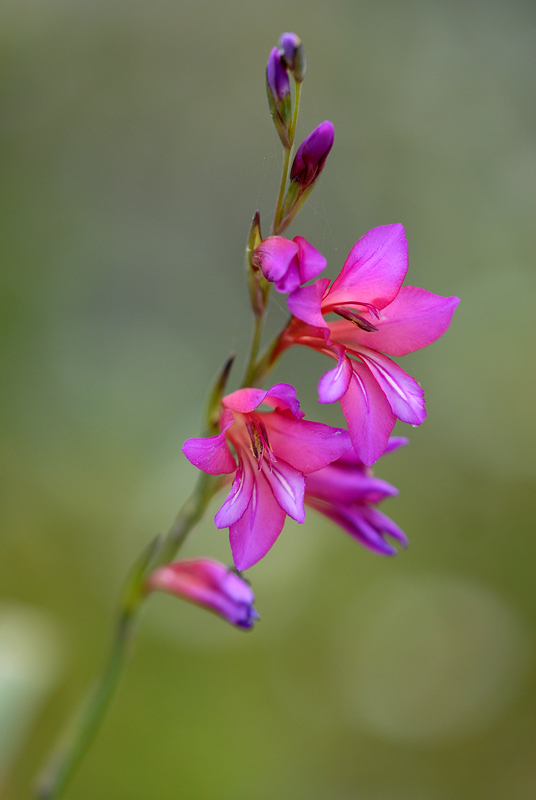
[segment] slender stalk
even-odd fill
[[[219,487],[220,478],[201,473],[192,494],[180,510],[162,542],[158,542],[156,547],[151,547],[147,555],[143,554],[133,568],[125,583],[115,636],[109,658],[101,676],[91,688],[80,710],[62,738],[56,750],[38,781],[37,796],[40,800],[57,800],[62,794],[97,732],[113,698],[128,656],[128,646],[135,630],[135,623],[145,595],[144,580],[148,572],[160,564],[168,563],[175,555],[189,532],[202,516],[211,498]]]
[[[37,787],[37,797],[41,800],[49,800],[60,797],[99,728],[117,687],[127,653],[128,646],[133,630],[134,616],[122,616],[119,622],[109,658],[101,677],[95,682],[77,715],[40,778]]]
[[[281,180],[276,205],[272,230],[272,235],[276,235],[280,232],[281,212],[283,204],[289,169],[299,111],[302,82],[295,82],[296,87],[293,116],[289,130],[289,136],[290,146],[284,149],[284,153]]]

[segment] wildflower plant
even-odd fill
[[[270,112],[283,149],[282,175],[270,232],[264,237],[257,210],[246,241],[246,273],[254,324],[251,344],[243,381],[237,390],[227,391],[235,356],[228,358],[208,395],[201,436],[186,440],[182,453],[200,472],[195,488],[165,535],[157,536],[135,562],[121,594],[111,656],[73,725],[39,780],[37,792],[41,800],[59,797],[98,728],[117,685],[141,605],[155,591],[166,592],[211,611],[238,628],[251,629],[258,618],[252,589],[241,573],[265,557],[283,529],[287,515],[302,524],[306,518],[305,505],[326,516],[368,549],[383,556],[397,553],[393,541],[404,547],[408,542],[403,530],[376,508],[384,498],[398,494],[396,488],[374,476],[371,466],[383,455],[407,443],[405,438],[390,436],[397,419],[418,426],[425,418],[424,394],[419,384],[391,359],[430,345],[447,330],[459,298],[441,297],[423,289],[402,285],[408,269],[408,247],[402,224],[386,224],[365,232],[352,248],[335,281],[320,277],[328,262],[314,245],[298,234],[292,240],[283,235],[318,182],[334,142],[334,127],[328,120],[321,123],[301,142],[293,158],[299,107],[306,66],[303,44],[295,33],[283,33],[279,45],[270,52],[266,72],[266,85]],[[277,361],[293,346],[307,346],[337,363],[319,379],[319,403],[340,403],[348,430],[304,419],[294,386],[283,382],[264,388]],[[228,528],[234,565],[229,567],[206,557],[177,561],[176,555],[187,535],[202,518],[212,497],[223,489],[227,492],[215,517],[216,528]],[[287,296],[289,319],[277,336],[261,351],[263,329],[272,287]]]

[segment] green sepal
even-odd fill
[[[261,244],[262,240],[259,210],[254,215],[246,248],[246,272],[251,304],[254,313],[257,317],[263,314],[267,302],[270,286],[269,282],[265,279],[260,270],[253,264],[252,255],[256,248]]]
[[[228,379],[236,354],[232,353],[226,361],[213,384],[208,400],[205,417],[207,426],[212,429],[215,434],[219,433],[218,423],[220,414],[221,401],[224,394]]]

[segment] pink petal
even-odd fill
[[[323,469],[308,475],[306,481],[306,498],[312,496],[331,503],[341,503],[347,505],[357,502],[379,503],[388,496],[396,496],[399,492],[394,486],[372,475],[367,474],[366,468],[357,469],[339,466],[340,461]]]
[[[424,402],[424,392],[417,382],[386,356],[366,348],[356,348],[355,352],[363,359],[376,379],[387,398],[393,412],[401,421],[417,425],[422,423],[426,417],[426,412]]]
[[[263,466],[263,473],[271,488],[278,503],[285,512],[299,523],[303,523],[305,519],[304,499],[305,479],[302,473],[279,458],[276,463],[269,462],[265,459]]]
[[[318,276],[324,270],[327,265],[327,259],[304,238],[300,236],[296,236],[293,241],[299,246],[298,258],[300,275],[302,284]]]
[[[295,417],[300,418],[304,415],[299,409],[300,404],[296,397],[296,391],[294,387],[289,384],[281,383],[275,385],[266,391],[254,388],[248,388],[240,389],[226,396],[222,400],[222,405],[225,407],[241,413],[249,413],[255,410],[263,403],[279,410],[290,410]]]
[[[346,393],[352,374],[352,364],[350,360],[346,355],[345,347],[336,344],[331,349],[338,353],[338,363],[336,367],[323,375],[318,385],[319,403],[330,403],[338,401]]]
[[[396,356],[401,356],[429,345],[442,335],[449,326],[454,312],[459,302],[458,297],[443,297],[416,287],[404,286],[391,304],[382,309],[379,322],[366,311],[362,314],[380,329],[376,332],[367,333],[351,323],[343,321],[330,324],[331,338],[337,341],[354,342]]]
[[[353,362],[354,373],[347,392],[340,400],[341,408],[347,423],[349,432],[356,455],[365,464],[370,466],[382,455],[386,448],[389,440],[389,436],[394,426],[396,419],[385,395],[367,366],[357,362]]]
[[[297,257],[295,257],[289,266],[284,276],[274,284],[278,292],[285,293],[289,293],[294,291],[300,286],[302,282],[300,274],[299,262]]]
[[[299,251],[299,246],[295,243],[281,236],[272,236],[265,239],[255,250],[252,256],[252,260],[255,266],[259,267],[262,271],[265,278],[270,281],[279,281],[286,273],[290,264]]]
[[[323,424],[303,420],[299,421],[293,420],[283,414],[275,413],[261,416],[267,430],[270,444],[276,457],[282,459],[300,472],[306,474],[321,469],[338,458],[349,449],[351,445],[348,433],[342,429],[334,428]]]
[[[247,569],[259,561],[272,547],[284,526],[286,515],[276,500],[262,472],[259,472],[256,477],[250,503],[240,520],[230,526],[230,543],[235,565],[240,570]]]
[[[399,436],[390,437],[388,445],[384,453],[384,455],[394,451],[400,448],[409,444],[409,439],[405,437]]]
[[[191,438],[184,443],[182,451],[188,460],[195,466],[206,473],[214,475],[233,473],[236,468],[236,462],[226,442],[225,433],[235,421],[231,412],[223,414],[220,422],[221,432],[218,436],[203,438]]]
[[[222,406],[237,412],[244,413],[248,413],[254,410],[264,401],[267,391],[255,388],[245,388],[238,390],[223,397],[222,402]]]
[[[288,410],[298,419],[302,419],[305,413],[300,410],[300,404],[296,396],[296,390],[291,384],[281,383],[273,386],[266,394],[264,401],[265,404],[270,406],[277,410],[283,411]]]
[[[220,529],[228,527],[238,521],[244,513],[250,501],[254,482],[254,475],[253,468],[247,456],[243,461],[241,461],[234,480],[231,491],[215,516],[214,520],[216,527]]]
[[[393,535],[392,531],[396,529],[398,534],[396,538],[400,539],[400,533],[403,538],[402,543],[405,547],[407,539],[401,530],[390,521],[389,531],[383,529],[382,524],[372,525],[367,513],[377,511],[364,506],[356,506],[332,505],[313,499],[307,499],[307,504],[321,513],[337,524],[367,548],[381,555],[391,556],[397,554],[396,548],[384,539],[384,532]]]
[[[376,227],[369,231],[355,244],[346,260],[341,272],[332,285],[323,305],[330,306],[353,301],[371,304],[380,309],[394,300],[406,275],[408,264],[408,247],[403,227],[400,223]]]
[[[321,312],[322,299],[329,284],[329,279],[319,279],[313,285],[302,287],[292,292],[287,299],[287,305],[291,313],[299,319],[317,328],[319,328],[327,335],[329,331]]]

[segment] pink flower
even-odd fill
[[[259,617],[253,605],[255,598],[250,586],[238,575],[220,562],[205,558],[199,558],[171,563],[156,569],[150,576],[147,587],[150,591],[157,590],[169,593],[214,612],[235,626],[249,629]]]
[[[374,476],[371,470],[359,460],[352,448],[339,459],[321,470],[308,476],[305,497],[305,503],[334,521],[366,547],[381,555],[395,555],[398,551],[385,537],[390,536],[399,541],[403,546],[407,546],[407,538],[401,529],[386,516],[374,507],[388,496],[396,496],[399,492],[394,486]],[[390,452],[408,442],[402,437],[391,437],[385,453]]]
[[[241,389],[223,398],[219,436],[187,440],[182,450],[190,462],[203,471],[214,475],[235,473],[231,491],[214,519],[218,528],[229,527],[231,547],[235,564],[239,570],[247,569],[257,562],[268,552],[281,532],[287,515],[301,523],[305,517],[304,501],[305,475],[323,468],[343,455],[352,446],[345,430],[303,420],[294,388],[287,384],[277,384],[267,391],[251,388]],[[257,411],[262,403],[272,407],[272,412]],[[237,460],[230,451],[229,444],[233,447]]]
[[[252,263],[262,271],[265,278],[270,281],[274,282],[277,290],[284,293],[292,292],[304,283],[316,277],[325,269],[327,262],[324,256],[311,245],[307,240],[300,236],[296,236],[292,241],[281,236],[272,236],[263,240],[252,254]]]
[[[294,317],[281,343],[281,350],[296,343],[309,346],[335,359],[338,365],[322,377],[319,384],[319,400],[323,403],[340,401],[355,451],[363,463],[370,465],[383,453],[397,418],[415,426],[425,420],[424,394],[419,384],[386,355],[401,356],[430,344],[446,331],[459,301],[457,297],[442,297],[417,287],[401,286],[407,271],[407,243],[402,224],[378,226],[367,233],[354,245],[339,275],[331,285],[327,279],[320,279],[311,285],[296,289],[288,298],[288,306]],[[332,311],[343,318],[338,321],[326,321],[325,316]]]

